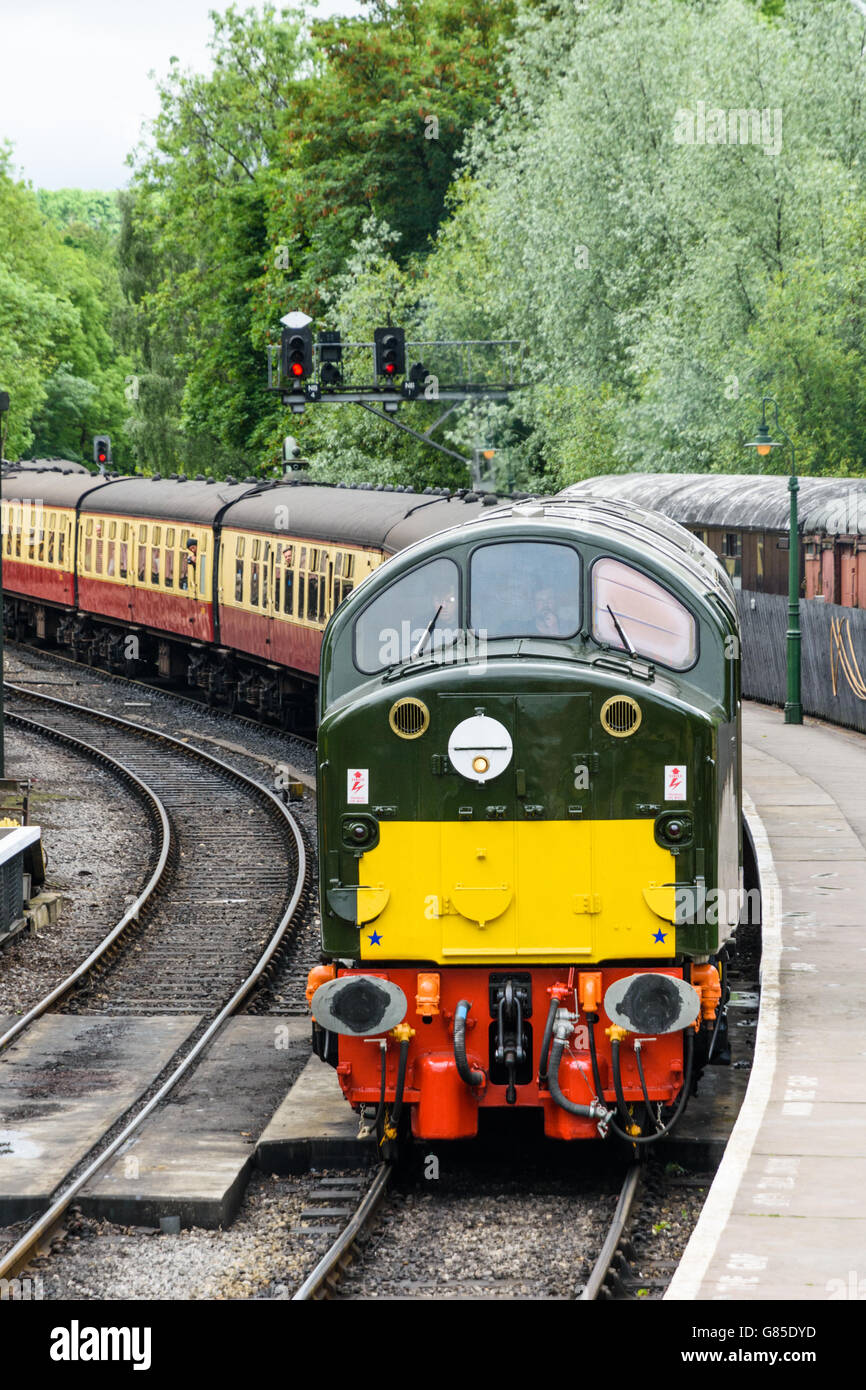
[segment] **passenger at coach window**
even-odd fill
[[[192,537],[187,543],[185,552],[181,552],[180,559],[179,584],[181,590],[187,590],[189,586],[188,569],[192,574],[192,587],[195,588],[195,570],[197,555],[197,541]]]

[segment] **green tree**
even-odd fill
[[[0,381],[12,398],[7,449],[11,457],[32,452],[81,459],[90,434],[109,427],[120,437],[123,419],[123,372],[112,336],[112,313],[121,301],[108,230],[68,219],[68,213],[52,209],[46,218],[40,200],[27,185],[11,177],[8,148],[0,154]]]
[[[139,151],[130,195],[123,203],[121,250],[128,301],[124,342],[138,344],[139,396],[128,428],[141,463],[238,471],[275,460],[276,443],[284,427],[283,412],[266,390],[264,349],[278,338],[280,316],[290,307],[306,307],[322,326],[335,301],[328,287],[345,270],[371,213],[395,230],[395,266],[411,281],[436,229],[459,146],[468,126],[486,112],[497,91],[493,52],[509,26],[513,0],[427,0],[389,5],[376,0],[363,18],[310,24],[303,8],[214,14],[213,71],[208,76],[182,72],[176,63],[161,89],[161,112],[154,125],[152,149]],[[367,419],[370,449],[380,453],[382,431]],[[409,446],[394,439],[395,465]]]
[[[804,456],[815,471],[865,466],[861,378],[866,348],[857,303],[866,141],[862,118],[864,19],[848,4],[789,0],[778,17],[744,1],[597,0],[585,8],[522,6],[502,110],[473,134],[466,173],[453,189],[453,212],[426,267],[429,325],[456,324],[464,335],[509,334],[519,324],[528,341],[527,372],[537,387],[514,402],[511,415],[527,429],[526,454],[549,487],[608,468],[754,468],[741,443],[754,431],[755,403],[766,390],[783,395],[787,428],[805,443]],[[697,125],[699,105],[724,117],[710,139]]]

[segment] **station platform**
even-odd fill
[[[750,827],[757,852],[763,895],[762,999],[753,1066],[745,1099],[701,1215],[665,1298],[671,1300],[825,1300],[866,1297],[866,1032],[863,1020],[866,988],[866,737],[810,720],[801,726],[785,725],[781,711],[750,704],[744,707],[744,783]]]

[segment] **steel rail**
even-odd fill
[[[602,1249],[590,1274],[581,1292],[576,1295],[576,1301],[595,1301],[599,1299],[627,1225],[638,1189],[641,1173],[641,1164],[635,1163],[628,1169],[610,1227]]]
[[[62,652],[35,647],[29,643],[6,638],[5,648],[11,652],[21,651],[49,661],[61,662],[99,676],[105,684],[114,683],[139,689],[164,700],[179,700],[197,710],[224,720],[235,720],[254,729],[296,741],[309,749],[316,749],[316,741],[290,730],[283,729],[277,724],[268,722],[219,705],[214,705],[178,690],[168,689],[151,682],[108,670],[101,666],[80,661]]]
[[[296,881],[288,903],[272,935],[254,967],[196,1042],[147,1103],[82,1173],[63,1189],[27,1231],[0,1258],[0,1278],[14,1277],[38,1252],[40,1242],[51,1234],[75,1197],[110,1158],[114,1156],[173,1089],[208,1046],[258,982],[282,943],[296,912],[305,886],[307,870],[305,845],[299,828],[287,807],[269,790],[223,762],[168,735],[111,715],[50,696],[35,693],[13,684],[7,684],[6,689],[17,695],[125,728],[174,747],[189,756],[212,765],[253,791],[259,799],[265,800],[285,823],[294,844],[297,861]]]
[[[378,1169],[370,1186],[344,1229],[297,1290],[292,1297],[292,1301],[314,1301],[326,1299],[333,1294],[340,1276],[351,1261],[353,1248],[359,1237],[370,1224],[377,1212],[391,1181],[393,1170],[389,1164],[382,1164]]]
[[[161,884],[169,859],[172,842],[171,825],[163,803],[154,791],[128,768],[101,750],[58,730],[54,730],[18,715],[7,712],[5,722],[59,742],[113,770],[124,782],[131,783],[147,806],[160,831],[160,848],[156,865],[145,887],[122,917],[79,966],[0,1036],[0,1053],[4,1050],[16,1037],[60,999],[70,992],[95,964],[106,955],[131,924],[137,921],[142,910]]]

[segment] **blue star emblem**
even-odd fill
[[[371,945],[377,945],[381,944],[381,938],[379,934],[374,930],[374,933],[370,934],[368,938]]]
[[[659,929],[654,935],[653,939],[655,943],[664,943],[667,934]]]

